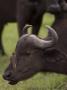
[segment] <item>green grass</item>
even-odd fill
[[[44,73],[39,73],[34,76],[31,78],[25,81],[22,81],[17,84],[13,86],[9,85],[7,81],[5,81],[2,77],[2,75],[5,69],[9,63],[9,59],[11,54],[15,49],[16,44],[18,40],[18,38],[17,25],[15,22],[14,24],[10,24],[6,25],[4,29],[5,29],[3,33],[3,42],[5,50],[5,51],[7,54],[7,56],[0,56],[0,90],[67,90],[67,76],[62,75],[53,73],[48,73],[50,72]],[[43,20],[40,31],[39,36],[41,37],[45,37],[47,35],[47,31],[48,30],[44,29],[45,28],[45,24],[52,25],[50,24],[54,21],[54,17],[51,15],[47,14],[47,16],[43,16]],[[44,35],[45,33],[45,36]]]

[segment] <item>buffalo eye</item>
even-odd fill
[[[20,52],[19,56],[20,55],[21,56],[30,55],[32,53],[29,51],[23,51],[25,52]]]

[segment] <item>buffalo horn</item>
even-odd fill
[[[58,36],[55,30],[49,26],[47,25],[46,27],[48,31],[48,35],[46,39],[42,39],[38,37],[37,36],[32,34],[30,36],[29,34],[29,39],[35,46],[43,49],[44,48],[53,47],[51,46],[55,45],[58,39]],[[49,40],[49,36],[50,34],[50,38]]]

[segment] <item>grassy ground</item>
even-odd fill
[[[53,73],[39,73],[33,77],[25,81],[22,81],[18,83],[19,84],[13,86],[9,85],[7,81],[3,80],[2,75],[4,71],[4,70],[7,66],[9,63],[9,58],[12,52],[14,51],[18,38],[17,27],[16,29],[17,25],[15,23],[14,24],[10,24],[6,25],[5,29],[3,33],[3,42],[5,50],[5,52],[8,54],[5,56],[0,56],[0,90],[67,90],[67,76],[57,74]],[[44,16],[43,19],[42,27],[41,27],[39,35],[40,37],[44,37],[44,33],[46,37],[47,32],[45,31],[47,30],[44,30],[45,23],[46,24],[52,25],[51,24],[54,20],[55,19],[51,16],[47,15],[47,17]],[[46,19],[46,23],[45,21]]]

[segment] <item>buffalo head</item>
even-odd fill
[[[59,51],[58,51],[53,48],[55,45],[58,39],[57,32],[56,34],[55,30],[48,26],[47,25],[48,31],[48,35],[46,39],[43,39],[39,38],[36,36],[32,34],[26,34],[22,36],[21,37],[17,43],[16,49],[14,54],[10,57],[10,63],[6,70],[5,71],[3,76],[5,80],[8,80],[10,84],[15,84],[20,81],[23,80],[25,80],[32,76],[36,73],[42,71],[53,71],[55,62],[57,61],[55,59],[58,59],[57,62],[58,60],[59,62],[59,58],[57,58],[61,55],[59,55]],[[25,26],[24,29],[26,29],[30,26]]]

